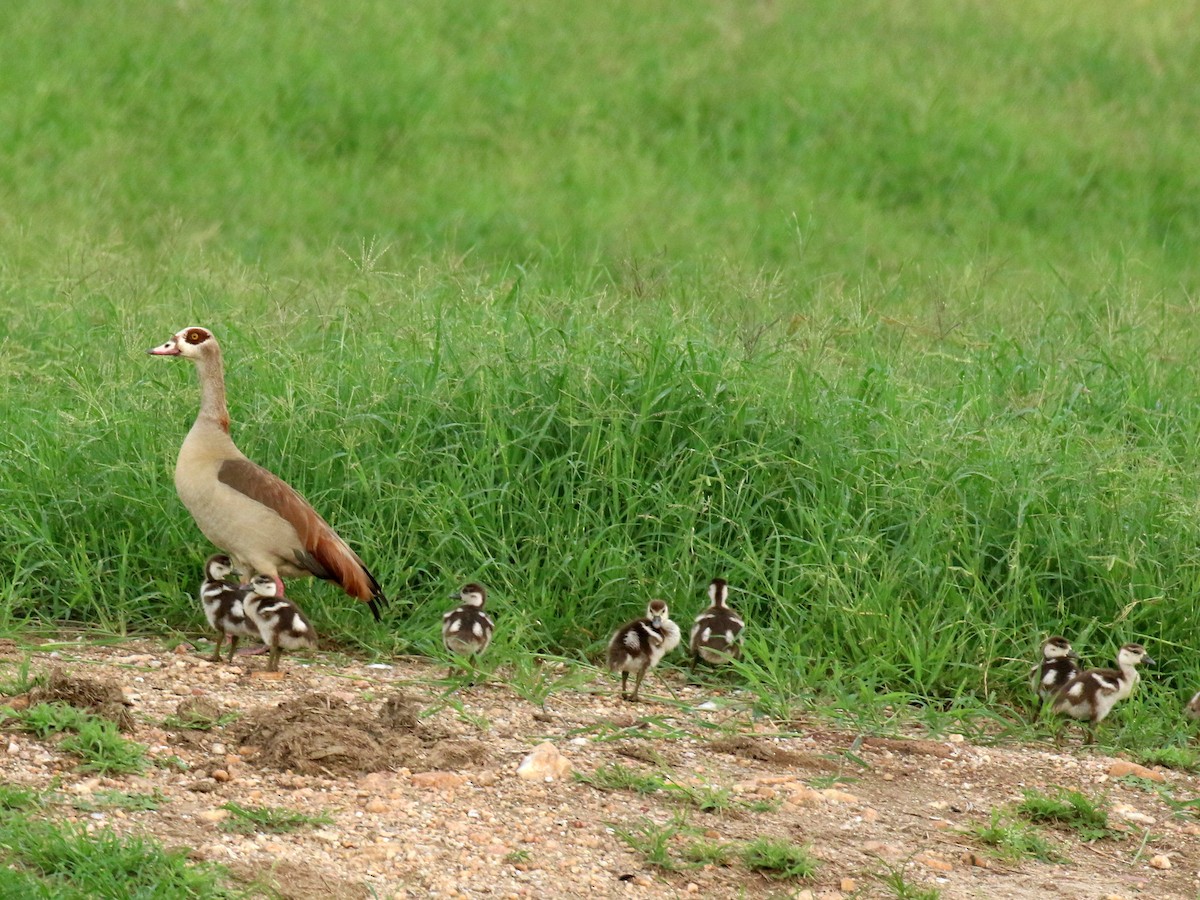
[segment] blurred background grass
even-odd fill
[[[236,439],[248,454],[295,483],[355,545],[396,600],[381,629],[331,587],[294,588],[327,635],[374,652],[433,651],[448,591],[476,577],[493,588],[508,651],[596,654],[610,629],[662,594],[683,619],[699,609],[708,578],[722,573],[763,640],[759,687],[779,698],[824,693],[994,703],[1017,697],[1039,638],[1062,631],[1096,664],[1133,638],[1165,661],[1144,704],[1169,716],[1200,681],[1196,652],[1196,251],[1200,230],[1198,35],[1192,3],[1077,2],[614,2],[564,11],[551,3],[91,3],[52,0],[3,4],[0,25],[6,84],[0,114],[0,627],[69,620],[116,630],[198,626],[194,587],[207,546],[174,496],[170,471],[198,399],[189,367],[143,356],[186,323],[212,326],[225,348]]]

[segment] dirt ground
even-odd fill
[[[584,677],[551,667],[513,689],[500,671],[476,687],[445,681],[445,669],[419,659],[367,665],[331,654],[284,658],[279,678],[263,672],[264,657],[238,657],[232,666],[207,661],[204,642],[174,648],[146,639],[99,647],[79,640],[36,647],[0,641],[0,678],[11,681],[26,658],[33,673],[55,674],[39,695],[5,699],[8,705],[60,698],[116,718],[157,762],[145,774],[102,778],[77,772],[79,759],[25,733],[7,730],[0,774],[6,782],[60,793],[53,814],[124,832],[146,833],[293,898],[418,897],[797,897],[805,900],[878,897],[1004,898],[1190,898],[1200,893],[1200,818],[1196,803],[1200,777],[1155,769],[1160,782],[1116,777],[1114,759],[1077,747],[976,746],[962,740],[865,737],[823,726],[755,720],[736,689],[685,685],[676,672],[648,682],[640,705],[623,704],[605,674]],[[1003,861],[966,832],[1032,788],[1051,791],[1061,785],[1107,801],[1118,836],[1084,844],[1069,831],[1046,829],[1065,862]],[[688,863],[683,854],[695,842],[742,844],[765,834],[808,846],[819,867],[808,880],[775,880],[735,859],[724,865]],[[227,831],[230,803],[327,815],[326,821],[284,834],[240,834]],[[617,764],[627,773],[657,774],[676,788],[648,793],[599,788],[578,779]],[[574,771],[554,780],[518,778],[517,768],[533,746],[551,742]],[[619,834],[640,831],[644,849],[659,832],[676,870],[655,866]],[[161,797],[156,811],[86,802],[114,790]],[[703,812],[695,798],[716,795],[725,809]],[[542,706],[529,702],[566,675]],[[219,721],[207,730],[179,727],[189,716],[198,724]]]

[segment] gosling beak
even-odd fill
[[[661,627],[661,620],[662,622],[661,616],[653,616],[652,623],[655,628]]]

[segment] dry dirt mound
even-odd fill
[[[22,709],[42,703],[64,703],[76,708],[105,718],[115,723],[120,731],[129,732],[134,731],[134,719],[130,711],[130,702],[126,697],[120,684],[111,678],[99,679],[69,675],[57,668],[51,671],[44,684],[36,685],[25,694],[11,699],[5,704],[15,709]]]
[[[234,740],[243,747],[253,748],[256,762],[283,771],[341,777],[398,768],[421,769],[460,769],[485,763],[489,755],[482,741],[447,738],[441,731],[420,726],[420,708],[414,699],[401,691],[388,696],[375,719],[366,719],[360,709],[351,708],[346,700],[321,693],[307,693],[271,707],[256,709],[244,717],[233,730]]]

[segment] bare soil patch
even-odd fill
[[[239,878],[265,880],[286,898],[792,896],[825,900],[896,896],[883,881],[897,871],[913,886],[939,890],[941,898],[1190,898],[1200,889],[1200,823],[1196,805],[1200,778],[1164,769],[1162,785],[1111,777],[1112,759],[1080,747],[986,746],[919,735],[855,735],[819,723],[782,725],[756,718],[737,689],[692,686],[668,671],[672,694],[654,681],[638,706],[620,702],[613,683],[600,674],[582,689],[551,693],[543,707],[525,702],[498,671],[486,684],[457,687],[441,678],[445,670],[418,659],[371,666],[319,654],[310,662],[289,656],[280,679],[263,677],[260,660],[237,659],[232,666],[205,660],[206,647],[169,649],[151,640],[101,648],[82,641],[49,652],[16,643],[0,644],[0,676],[8,677],[26,659],[52,678],[37,695],[124,717],[160,765],[140,776],[98,778],[75,771],[76,759],[27,734],[6,733],[0,778],[61,795],[49,814],[151,836],[227,867]],[[1062,785],[1106,802],[1120,837],[1084,844],[1067,831],[1045,830],[1069,862],[1003,861],[968,833],[1032,788],[1048,791]],[[764,835],[808,846],[820,867],[810,881],[777,882],[738,863],[693,865],[683,857],[694,842],[741,844]],[[523,756],[543,741],[552,742],[582,775],[616,765],[693,791],[600,790],[577,780],[523,781],[514,774]],[[220,828],[229,803],[327,815],[332,821],[285,834],[231,835]],[[617,832],[674,828],[666,844],[676,870],[655,867]],[[76,800],[115,791],[162,796],[158,810],[83,807]],[[707,812],[689,799],[704,790],[723,792],[729,803]]]

